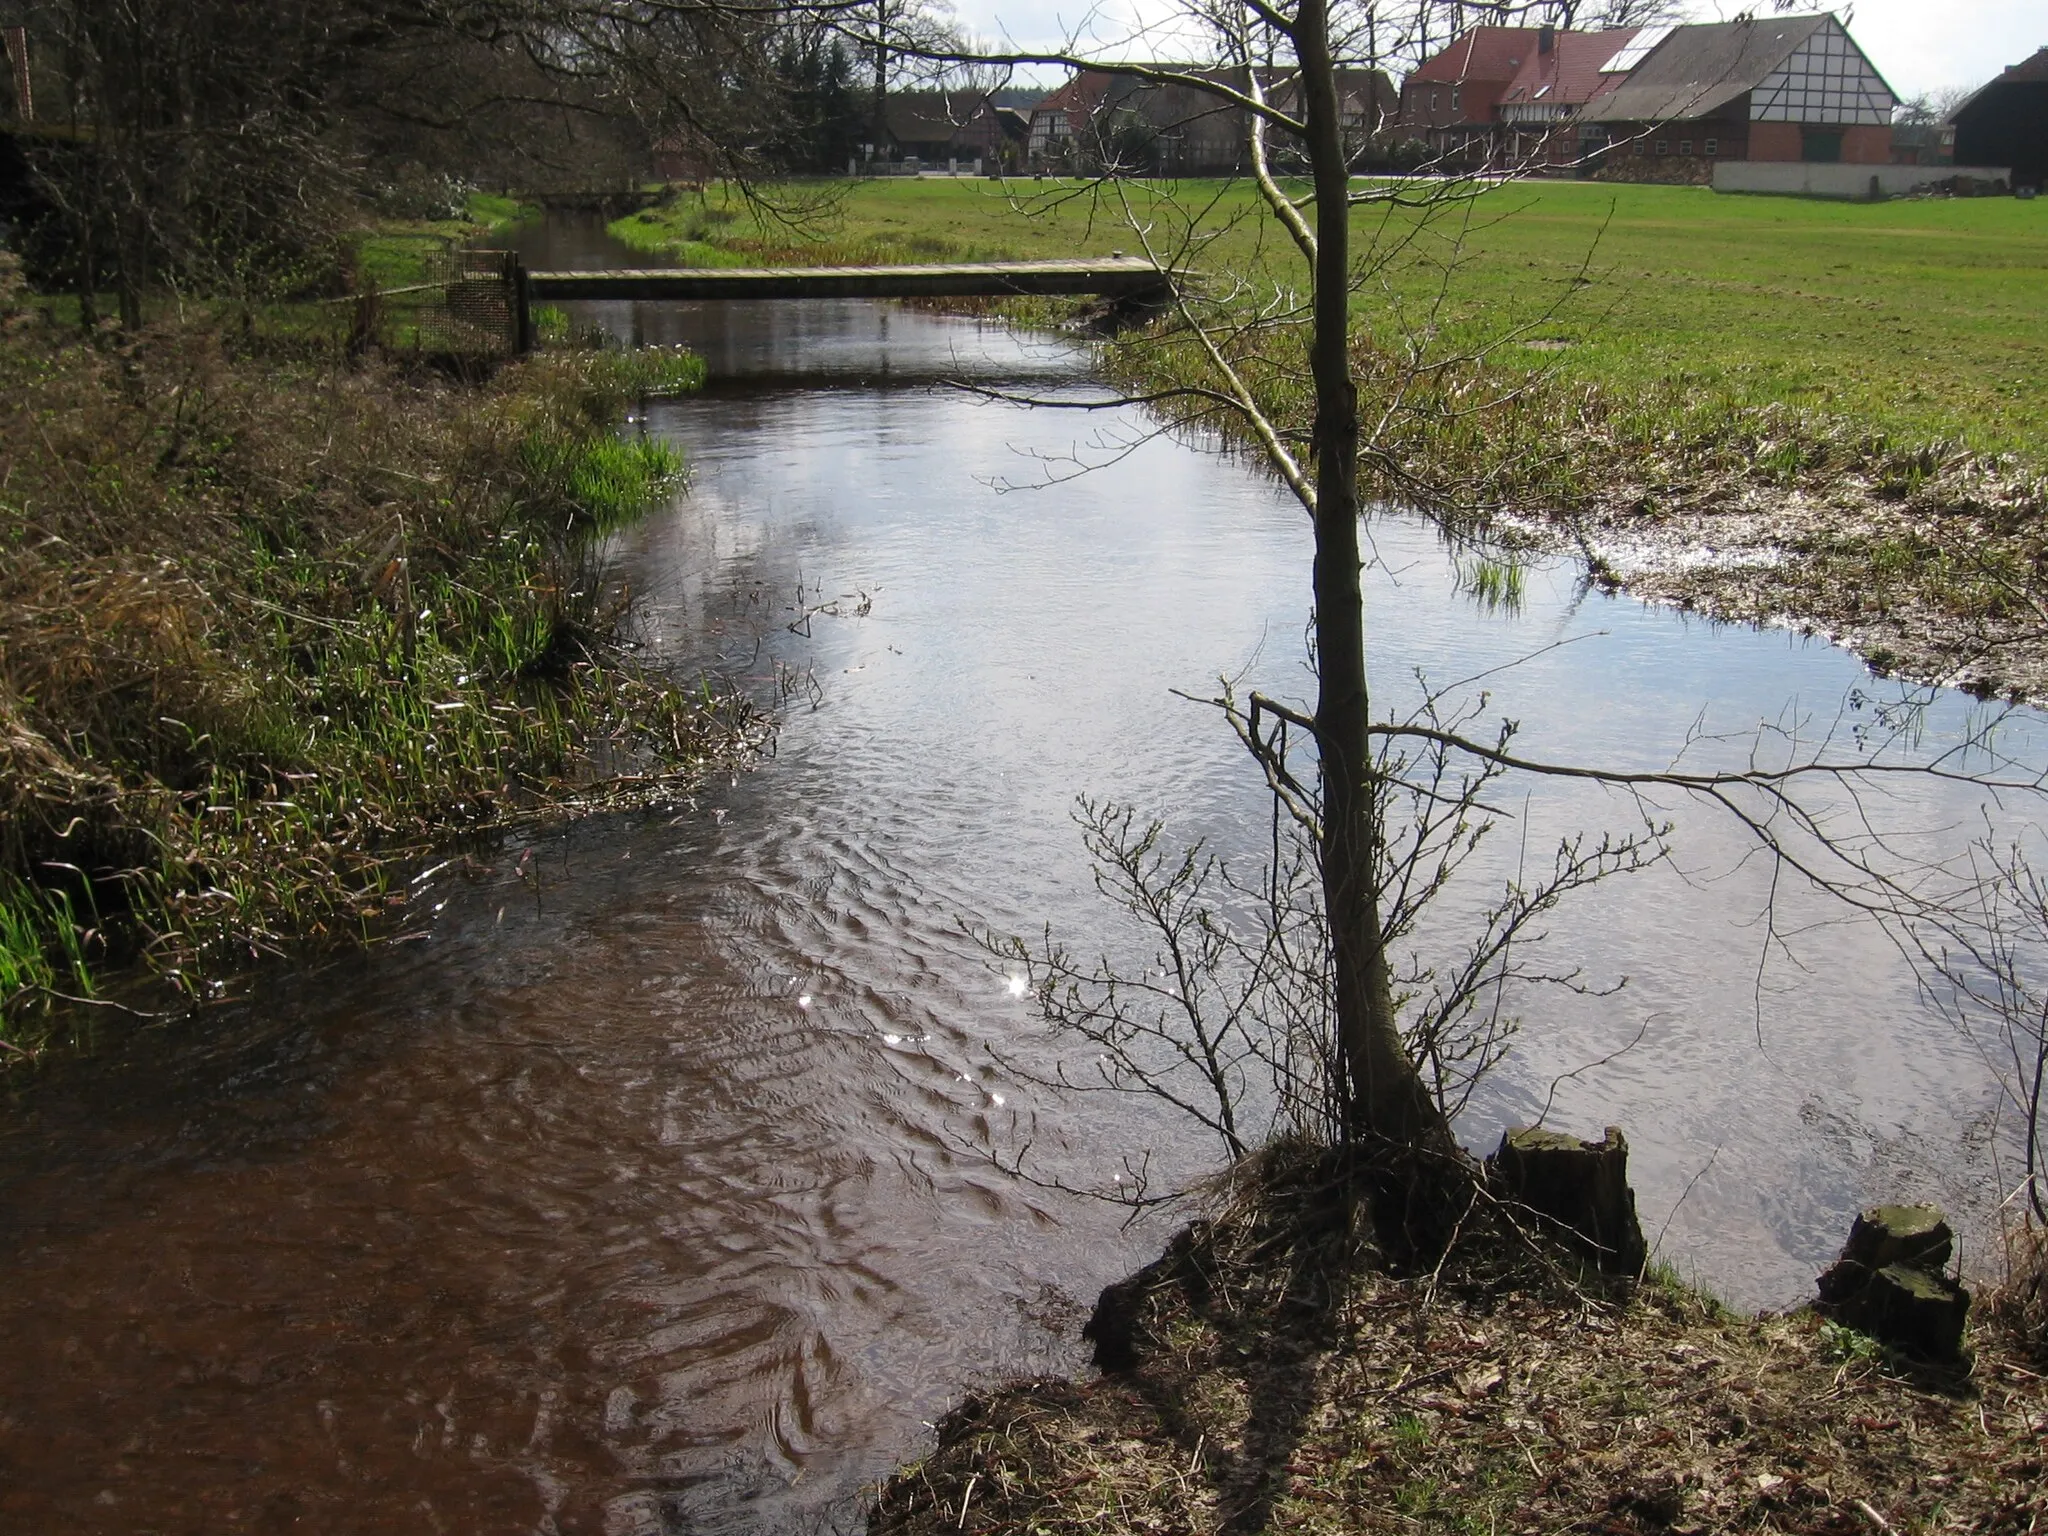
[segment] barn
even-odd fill
[[[1615,88],[1590,102],[1584,116],[1607,140],[1598,173],[1624,179],[1707,182],[1717,161],[1811,162],[1885,166],[1892,164],[1891,120],[1898,99],[1836,18],[1826,14],[1791,17],[1745,16],[1729,22],[1678,26],[1639,34],[1605,69],[1626,76]]]
[[[2011,168],[2014,186],[2040,189],[2048,178],[2048,47],[2041,48],[2031,58],[2011,67],[1972,95],[1952,116],[1955,133],[1955,159],[1962,164]]]

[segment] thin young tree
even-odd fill
[[[1487,347],[1451,360],[1416,349],[1388,373],[1360,380],[1352,303],[1360,281],[1429,219],[1470,220],[1478,189],[1469,184],[1358,184],[1352,177],[1359,145],[1346,132],[1345,69],[1417,17],[1353,0],[1199,0],[1189,14],[1214,49],[1204,66],[1170,66],[1081,51],[927,50],[936,62],[1006,66],[1065,65],[1200,94],[1243,122],[1248,174],[1267,217],[1300,262],[1303,298],[1283,283],[1263,295],[1241,280],[1227,302],[1201,311],[1184,291],[1176,306],[1180,341],[1206,363],[1191,383],[1130,392],[1174,420],[1227,411],[1312,518],[1315,700],[1306,712],[1254,695],[1245,708],[1219,700],[1275,789],[1314,837],[1329,995],[1327,1067],[1335,1081],[1339,1134],[1374,1170],[1365,1187],[1399,1202],[1396,1219],[1425,1244],[1437,1195],[1474,1176],[1402,1017],[1389,943],[1388,808],[1401,785],[1390,775],[1384,746],[1404,743],[1494,771],[1595,781],[1636,799],[1648,825],[1662,825],[1661,795],[1688,796],[1733,819],[1780,872],[1895,927],[1953,910],[1968,881],[1919,864],[1841,808],[1865,786],[1908,774],[1965,781],[1997,792],[2040,793],[2040,767],[2000,760],[1990,773],[1965,766],[1968,743],[1933,761],[1886,760],[1866,744],[1844,754],[1832,733],[1811,742],[1795,731],[1759,737],[1747,768],[1694,770],[1681,760],[1665,771],[1633,772],[1540,760],[1450,723],[1375,719],[1368,680],[1361,475],[1425,502],[1454,503],[1466,488],[1402,460],[1395,428],[1405,412],[1446,421],[1505,402],[1520,385],[1509,379],[1456,404],[1437,388],[1450,364],[1476,373]],[[1213,194],[1119,182],[1139,165],[1106,165],[1095,189],[1119,198],[1144,249],[1167,267],[1201,243],[1196,227],[1218,201]],[[1179,252],[1153,240],[1147,214],[1179,203],[1189,237]],[[1309,404],[1304,423],[1273,404],[1273,385],[1294,386],[1296,362]],[[1357,241],[1355,226],[1372,209],[1411,211],[1407,224],[1389,220],[1380,239]],[[1298,776],[1287,760],[1286,730],[1314,746],[1314,774]],[[1767,946],[1783,940],[1774,920],[1763,925]],[[1518,326],[1494,342],[1505,346],[1528,332]]]

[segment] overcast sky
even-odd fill
[[[1951,87],[1974,87],[2048,43],[2048,5],[2041,0],[1861,0],[1836,9],[1878,69],[1902,98]],[[1065,26],[1093,13],[1098,18],[1094,28],[1099,42],[1121,42],[1139,17],[1168,18],[1177,12],[1172,0],[1105,0],[1091,9],[1086,0],[955,0],[956,18],[980,36],[995,39],[1005,34],[1026,49],[1055,47]],[[1692,0],[1691,13],[1700,20],[1724,19],[1746,9],[1763,9],[1760,0]]]

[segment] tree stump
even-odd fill
[[[1627,1143],[1619,1128],[1609,1126],[1600,1142],[1585,1142],[1567,1134],[1536,1128],[1510,1128],[1487,1164],[1487,1179],[1499,1196],[1536,1214],[1572,1247],[1594,1261],[1604,1273],[1639,1276],[1647,1260],[1647,1247],[1639,1224],[1634,1195],[1627,1181]]]
[[[1819,1277],[1817,1310],[1841,1324],[1926,1360],[1947,1363],[1959,1362],[1971,1294],[1944,1272],[1953,1246],[1953,1234],[1939,1209],[1931,1205],[1870,1207],[1858,1214],[1839,1259]]]

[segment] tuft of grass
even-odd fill
[[[1513,613],[1521,612],[1525,599],[1526,570],[1519,562],[1484,554],[1457,561],[1455,568],[1455,578],[1459,588],[1469,594],[1486,610]]]
[[[2003,1279],[1988,1297],[1988,1311],[2006,1333],[2017,1351],[2039,1368],[2048,1368],[2048,1232],[2030,1219],[2006,1236],[2006,1271]]]

